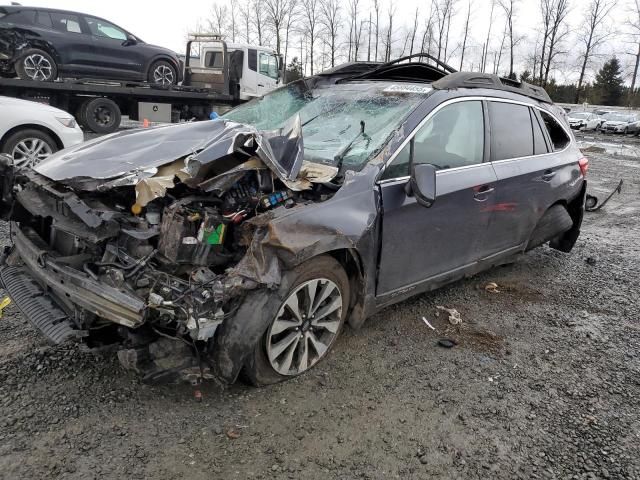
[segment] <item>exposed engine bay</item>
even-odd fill
[[[103,179],[81,175],[56,181],[47,169],[57,162],[49,163],[40,171],[15,172],[6,170],[4,197],[11,172],[14,200],[9,216],[15,248],[6,251],[6,265],[31,271],[38,281],[32,287],[49,293],[57,300],[51,309],[68,328],[50,328],[49,339],[55,342],[76,339],[93,348],[117,347],[120,360],[127,367],[141,372],[149,382],[180,378],[193,381],[210,376],[205,359],[218,326],[235,313],[244,294],[259,287],[270,288],[268,281],[242,274],[242,263],[256,261],[248,256],[256,228],[266,225],[272,217],[309,203],[322,202],[332,197],[339,188],[336,168],[302,161],[301,136],[282,131],[268,138],[234,124],[221,123],[219,141],[164,163]],[[62,166],[82,160],[73,151],[57,159]],[[99,154],[99,143],[94,151],[88,150],[83,161],[94,161]],[[3,282],[10,291],[12,270],[4,269]],[[277,160],[281,157],[298,159],[283,168]],[[36,325],[47,335],[48,325]]]

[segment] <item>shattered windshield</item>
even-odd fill
[[[303,81],[299,81],[236,108],[224,115],[225,119],[251,125],[260,130],[274,130],[282,127],[290,119],[298,114],[301,120],[304,146],[304,158],[308,161],[336,166],[341,165],[347,169],[359,170],[377,152],[384,146],[394,131],[414,108],[431,92],[427,86],[397,85],[371,83],[332,85],[308,89]]]

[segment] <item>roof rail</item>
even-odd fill
[[[383,64],[379,68],[397,64],[407,60],[410,60],[414,58],[426,58],[436,63],[437,66],[448,73],[453,73],[458,71],[444,62],[433,56],[429,54],[424,52],[413,54],[396,59]]]
[[[526,96],[545,103],[553,103],[547,92],[542,87],[506,78],[502,78],[497,75],[475,72],[454,72],[432,83],[432,88],[444,90],[460,88],[481,88],[492,89],[511,92]]]

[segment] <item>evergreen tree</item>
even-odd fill
[[[598,103],[610,106],[615,106],[620,104],[623,94],[623,86],[622,71],[620,63],[616,57],[614,57],[606,62],[597,74],[593,87],[594,93],[596,93]]]
[[[302,65],[298,59],[298,57],[293,57],[293,58],[287,67],[286,66],[285,79],[286,83],[288,83],[299,79],[303,77]]]

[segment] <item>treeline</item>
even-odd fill
[[[493,73],[516,78],[518,72],[527,73],[530,80],[549,89],[555,97],[573,101],[597,101],[607,95],[597,85],[596,74],[604,65],[603,53],[617,51],[620,58],[624,56],[633,66],[624,78],[634,93],[640,56],[640,0],[536,0],[537,18],[527,20],[527,25],[537,25],[525,31],[521,10],[524,0],[429,0],[419,3],[414,11],[408,12],[401,0],[233,0],[215,0],[212,9],[198,24],[197,30],[223,34],[229,41],[272,46],[291,68],[291,76],[313,74],[344,62],[355,61],[385,61],[418,52],[425,52],[457,69]],[[558,77],[575,79],[572,85],[555,85]],[[625,96],[623,91],[621,98],[635,99],[635,94]]]

